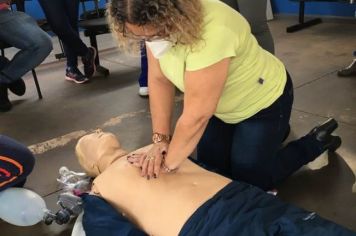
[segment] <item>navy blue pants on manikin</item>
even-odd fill
[[[258,188],[248,184],[241,182],[234,181],[222,189],[213,197],[202,205],[187,221],[181,230],[179,235],[184,236],[204,236],[208,235],[225,236],[233,235],[254,236],[321,236],[356,236],[356,233],[325,219],[321,218],[316,214],[293,206],[283,202],[276,197],[268,194]],[[91,195],[83,195],[84,207],[83,226],[87,236],[97,236],[101,235],[110,236],[139,236],[147,234],[138,228],[104,200],[99,197]]]

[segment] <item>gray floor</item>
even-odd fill
[[[96,76],[90,84],[76,85],[64,80],[64,61],[57,62],[52,55],[58,52],[58,43],[54,38],[55,49],[51,56],[37,70],[44,96],[44,100],[38,100],[31,75],[26,75],[27,93],[22,97],[11,96],[14,107],[11,112],[0,114],[0,133],[13,137],[29,146],[37,155],[37,164],[27,183],[27,187],[44,196],[49,208],[55,210],[59,187],[56,182],[59,167],[67,166],[74,170],[80,170],[73,151],[76,142],[80,136],[97,128],[120,135],[124,148],[131,150],[149,143],[151,134],[148,101],[137,96],[138,87],[136,79],[139,73],[139,58],[125,56],[114,48],[115,44],[109,35],[99,37],[101,63],[111,71],[111,75],[107,78]],[[289,178],[279,189],[280,198],[311,211],[315,211],[327,218],[356,231],[356,187],[355,183],[356,161],[356,78],[338,78],[335,71],[351,62],[351,53],[355,48],[356,28],[355,22],[327,22],[293,34],[285,34],[285,28],[294,22],[294,19],[282,18],[270,22],[275,40],[278,57],[284,61],[293,78],[295,89],[295,100],[291,122],[292,130],[289,139],[299,137],[307,132],[314,126],[328,117],[334,117],[341,123],[337,132],[343,139],[343,146],[334,154],[325,154]],[[70,235],[72,224],[64,226],[39,224],[32,227],[19,228],[0,221],[1,235],[5,236],[16,235]],[[177,118],[181,105],[181,99],[177,98]],[[7,51],[9,56],[15,51]]]

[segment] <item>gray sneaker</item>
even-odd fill
[[[343,69],[338,71],[337,74],[338,76],[343,77],[356,76],[356,59],[354,59],[352,63],[350,65]]]

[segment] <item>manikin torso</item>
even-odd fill
[[[148,234],[158,236],[178,235],[183,226],[190,216],[205,202],[216,194],[220,190],[232,181],[231,180],[211,172],[207,171],[188,160],[184,162],[176,173],[164,174],[160,174],[159,178],[148,180],[140,176],[140,170],[132,165],[126,160],[126,155],[115,161],[97,177],[94,181],[92,192],[102,197],[110,203],[124,215]],[[150,147],[148,146],[139,151],[145,151]]]

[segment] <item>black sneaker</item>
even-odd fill
[[[0,112],[5,112],[11,110],[12,106],[11,102],[9,101],[8,96],[7,85],[4,84],[0,84]]]
[[[84,72],[85,76],[89,78],[92,77],[96,70],[95,60],[97,53],[96,49],[93,47],[89,47],[88,50],[88,52],[86,56],[82,57],[82,62],[84,66]]]
[[[330,118],[322,124],[312,129],[309,133],[312,137],[323,144],[323,148],[331,152],[335,152],[341,145],[342,141],[340,137],[332,135],[332,132],[336,129],[337,129],[338,125],[337,121],[331,118]]]
[[[8,85],[9,90],[13,93],[19,96],[23,96],[25,94],[26,90],[26,86],[24,80],[20,78],[20,79],[17,80],[9,84]]]
[[[76,82],[74,83],[80,84],[85,83],[89,81],[89,79],[83,75],[77,67],[67,67],[66,72],[66,74],[65,79],[69,81]]]

